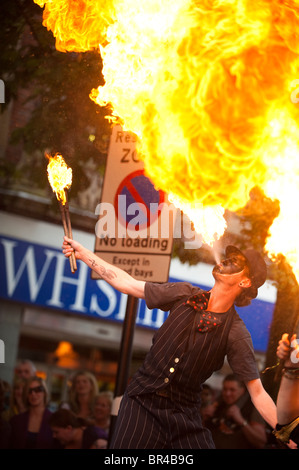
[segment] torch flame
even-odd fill
[[[66,196],[65,191],[71,187],[72,181],[72,169],[68,167],[61,154],[56,154],[54,157],[48,156],[49,162],[47,168],[48,179],[51,187],[57,198],[64,206],[66,203]]]
[[[255,186],[262,188],[265,194],[280,200],[280,214],[271,228],[271,234],[266,247],[270,255],[283,252],[295,270],[299,271],[299,249],[295,227],[297,216],[293,214],[299,199],[298,168],[299,103],[291,99],[291,84],[299,78],[299,0],[221,0],[217,1],[179,0],[110,0],[54,0],[43,2],[36,0],[42,7],[45,3],[44,25],[53,32],[59,50],[89,50],[98,42],[103,62],[104,86],[92,91],[91,98],[101,105],[111,103],[114,117],[127,129],[138,135],[140,156],[144,161],[146,173],[158,188],[171,195],[176,204],[189,213],[197,204],[200,210],[210,208],[206,221],[209,228],[208,241],[215,232],[219,238],[226,227],[219,216],[226,209],[234,211],[244,206],[248,200],[249,191]],[[211,217],[211,212],[216,214],[215,221]],[[195,223],[198,215],[192,216]],[[198,231],[203,229],[201,221]]]

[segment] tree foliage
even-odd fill
[[[40,172],[34,172],[34,168],[44,164],[44,151],[54,155],[58,151],[65,157],[67,162],[73,169],[74,176],[72,190],[73,194],[86,187],[89,183],[82,170],[86,162],[93,161],[96,171],[103,171],[110,132],[110,125],[105,117],[110,110],[98,107],[89,97],[90,90],[103,84],[101,56],[98,51],[82,53],[63,53],[56,50],[52,34],[42,24],[42,9],[31,0],[19,0],[13,1],[1,0],[2,18],[0,63],[2,78],[5,83],[5,105],[1,107],[3,112],[12,100],[20,102],[24,112],[24,122],[16,122],[10,136],[10,144],[17,149],[21,148],[29,155],[28,168],[31,172],[31,177],[37,185],[47,185],[46,178],[41,178]],[[18,177],[15,159],[6,158],[5,163],[7,173],[13,178]]]

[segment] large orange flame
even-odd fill
[[[175,0],[132,0],[90,1],[54,0],[43,2],[36,0],[42,7],[45,3],[44,25],[53,31],[59,50],[86,50],[94,47],[98,40],[103,63],[104,86],[92,92],[92,98],[101,105],[111,102],[114,116],[128,129],[140,137],[140,155],[144,162],[147,173],[157,187],[163,190],[187,211],[195,206],[210,208],[216,215],[215,226],[211,227],[211,233],[222,234],[225,227],[222,216],[224,209],[235,210],[246,205],[250,189],[258,185],[271,197],[280,199],[282,212],[273,225],[271,237],[267,246],[270,254],[282,252],[287,256],[286,245],[290,251],[291,266],[299,266],[298,241],[290,234],[299,232],[294,228],[295,218],[288,210],[291,203],[299,199],[298,106],[291,98],[293,81],[299,78],[299,23],[299,0],[265,0]],[[209,214],[207,226],[213,224]],[[287,228],[285,233],[280,231],[281,225]]]
[[[34,0],[35,3],[44,8],[43,17],[43,24],[47,29],[52,31],[56,39],[56,49],[62,52],[71,51],[82,52],[94,49],[98,49],[99,43],[104,42],[108,27],[111,22],[113,2],[106,0],[99,1],[91,0],[72,0],[52,1]]]

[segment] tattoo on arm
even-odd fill
[[[107,269],[100,265],[100,266],[98,265],[94,259],[90,258],[89,259],[92,268],[99,266],[99,273],[103,279],[112,280],[117,277],[116,273],[113,271],[109,269]]]
[[[91,267],[96,267],[97,265],[96,261],[94,259],[90,258],[88,259],[91,265]]]
[[[100,266],[100,273],[104,280],[105,279],[112,280],[117,277],[116,273],[113,271],[109,269],[107,269],[102,266]]]
[[[92,268],[94,268],[98,265],[95,259],[89,258],[88,257],[88,261],[89,261]]]

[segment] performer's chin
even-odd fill
[[[221,273],[220,268],[217,264],[213,269],[212,272],[212,274],[215,280],[218,278]]]
[[[212,274],[217,273],[221,273],[221,269],[220,265],[215,265],[212,271]]]

